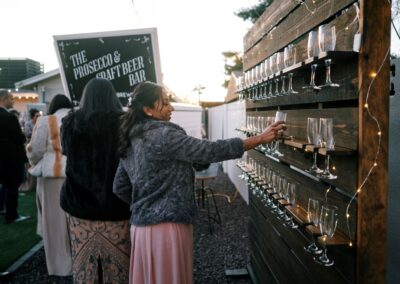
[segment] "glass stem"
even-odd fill
[[[313,156],[313,163],[312,168],[315,169],[317,168],[317,153],[318,155],[317,151],[314,151]]]
[[[289,80],[288,87],[288,91],[289,95],[293,90],[292,83],[293,76],[293,73],[289,73],[288,76]]]
[[[279,96],[279,79],[275,79],[276,87],[274,96]]]
[[[317,64],[312,64],[311,67],[311,75],[310,86],[312,87],[316,86],[315,83],[315,76],[316,72]]]
[[[284,95],[286,94],[285,87],[285,82],[286,76],[282,76],[281,78],[282,84],[281,91],[280,95]]]
[[[269,87],[268,98],[271,98],[273,96],[272,89],[273,85],[272,87],[272,82],[269,82]]]
[[[330,164],[330,156],[328,153],[327,156],[325,160],[325,173],[328,174],[329,174],[330,170],[329,172]]]
[[[327,59],[325,60],[326,70],[326,85],[332,84],[331,77],[331,69],[330,67],[331,63],[331,59]]]

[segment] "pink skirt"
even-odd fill
[[[130,269],[129,283],[132,284],[192,284],[193,260],[193,225],[186,224],[166,223],[153,225],[140,227],[131,225],[131,246]]]

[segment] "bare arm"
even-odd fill
[[[281,122],[276,122],[271,125],[264,130],[261,134],[244,139],[243,142],[244,148],[246,151],[252,149],[257,146],[261,144],[269,143],[270,142],[277,138],[279,129],[280,130],[284,130],[286,128],[284,122],[280,121]]]

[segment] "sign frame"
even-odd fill
[[[64,50],[60,50],[60,45],[64,47],[61,42],[77,41],[76,42],[79,46],[79,41],[83,41],[97,39],[101,42],[103,42],[105,38],[108,42],[114,38],[121,40],[121,37],[131,37],[149,36],[150,40],[151,48],[147,48],[147,52],[150,52],[149,56],[153,61],[153,66],[148,67],[154,72],[155,78],[148,80],[162,85],[162,77],[160,57],[157,32],[157,28],[134,29],[130,30],[108,31],[103,32],[83,33],[78,34],[56,35],[53,36],[58,63],[59,63],[61,79],[64,90],[67,96],[69,96],[74,103],[77,105],[81,97],[82,93],[73,95],[68,85],[78,81],[70,82],[68,81],[64,63],[67,67],[68,65],[65,58]],[[118,92],[116,84],[113,84],[117,91],[117,95],[120,97],[127,97],[127,94],[132,92],[133,84],[130,89],[123,92]],[[87,75],[86,82],[95,77],[96,77],[97,73],[93,72],[93,74]],[[132,55],[134,56],[136,52],[132,51]],[[117,74],[121,74],[119,70]],[[108,78],[112,83],[112,79]],[[72,71],[66,70],[70,73]],[[131,66],[136,64],[132,63]]]

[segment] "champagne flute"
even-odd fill
[[[265,150],[265,155],[270,154],[274,153],[273,152],[274,146],[273,147],[274,143],[273,141],[265,145],[266,151]],[[275,117],[269,116],[265,119],[267,120],[266,124],[266,128],[267,127],[274,123],[275,121]]]
[[[322,200],[315,198],[309,198],[308,203],[307,216],[309,223],[310,223],[315,226],[318,226],[319,222],[320,212],[320,207],[322,204]],[[316,240],[314,235],[312,235],[313,241],[311,244],[303,248],[308,252],[314,254],[320,254],[322,251],[320,247],[316,244]]]
[[[324,244],[322,254],[314,257],[315,261],[320,264],[328,267],[334,264],[333,260],[328,258],[327,253],[326,240],[327,238],[331,239],[334,235],[337,226],[338,220],[338,207],[331,205],[323,205],[321,209],[319,224],[320,231],[322,236],[322,241]]]
[[[337,176],[331,173],[330,170],[330,155],[328,151],[330,150],[334,150],[334,146],[333,125],[333,119],[331,118],[321,118],[320,121],[321,146],[327,149],[327,152],[325,160],[325,168],[323,172],[321,174],[322,177],[332,180],[337,178]]]
[[[284,56],[285,68],[287,68],[295,64],[296,62],[296,50],[293,44],[289,44],[284,50]],[[293,78],[293,72],[289,72],[288,75],[289,81],[288,85],[288,89],[286,93],[288,95],[296,94],[299,92],[294,91],[293,88],[292,84]]]
[[[282,111],[277,111],[275,117],[275,122],[282,121],[286,122],[287,113],[281,112]],[[275,145],[274,150],[272,154],[277,156],[280,157],[284,155],[279,151],[279,146],[280,142],[279,139],[275,141]]]
[[[279,73],[285,68],[284,59],[284,52],[278,52],[277,55],[277,61],[278,73]],[[285,80],[286,76],[282,75],[281,77],[280,75],[280,80],[282,83],[281,91],[276,93],[276,96],[282,96],[286,95],[285,84]],[[277,89],[278,91],[278,86]],[[279,80],[278,78],[277,80]]]
[[[309,59],[311,59],[317,56],[318,56],[318,36],[317,31],[310,31],[308,36],[307,49],[307,54]],[[315,85],[315,73],[318,65],[316,64],[311,64],[311,75],[310,84],[307,86],[303,86],[303,89],[309,89],[320,90],[321,88]]]
[[[287,183],[287,178],[283,175],[281,175],[278,186],[277,194],[278,192],[278,197],[276,200],[278,201],[277,203],[277,207],[274,212],[275,214],[276,212],[279,217],[283,217],[285,215],[285,211],[281,209],[281,205],[280,204],[278,200],[282,200],[282,199],[286,200],[285,195],[286,197]]]
[[[298,206],[297,205],[298,183],[295,181],[289,181],[287,187],[287,192],[286,199],[289,204],[287,204],[294,207]],[[291,228],[293,229],[298,228],[298,225],[293,221],[293,217],[292,217],[285,212],[285,216],[284,220],[286,221],[286,225]]]
[[[307,50],[307,55],[309,59],[314,57],[318,56],[317,35],[318,37],[317,31],[313,31],[310,31],[308,35]]]
[[[313,118],[309,117],[308,119],[307,117],[307,133],[308,143],[314,145],[313,154],[313,162],[312,167],[306,170],[307,172],[316,173],[322,173],[322,170],[318,168],[317,163],[318,146],[320,145],[319,121],[317,118]]]
[[[277,171],[276,171],[272,173],[272,191],[273,191],[271,195],[271,202],[270,207],[273,209],[272,212],[277,208],[277,206],[274,202],[275,198],[272,197],[272,195],[276,195],[277,194],[280,181],[280,177],[281,177],[279,172]]]
[[[323,25],[319,26],[318,31],[318,37],[319,49],[321,53],[324,52],[333,51],[335,50],[336,40],[336,31],[335,26],[330,26],[326,24],[327,25]],[[319,87],[323,88],[328,87],[339,87],[340,85],[332,82],[331,79],[331,64],[332,60],[328,58],[324,60],[326,69],[326,77],[325,84]]]

